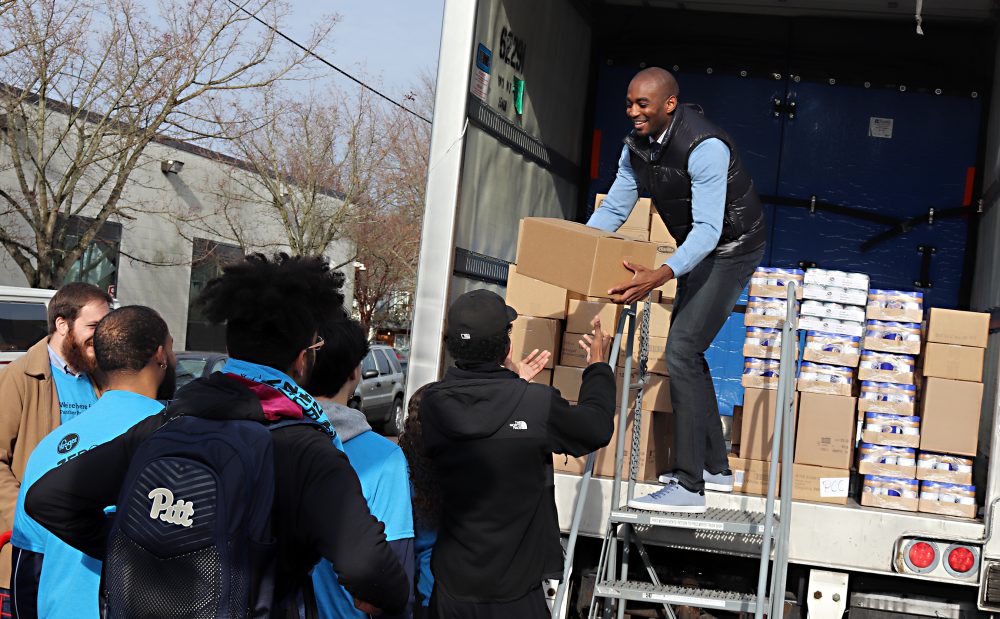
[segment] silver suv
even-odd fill
[[[372,426],[381,426],[384,434],[397,435],[401,432],[405,416],[404,401],[404,393],[405,375],[394,348],[384,345],[372,345],[368,353],[364,358],[361,365],[362,379],[348,405],[362,411]]]

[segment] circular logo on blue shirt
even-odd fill
[[[59,454],[63,454],[67,453],[76,447],[80,440],[78,435],[74,433],[71,433],[62,438],[58,444],[57,451]]]

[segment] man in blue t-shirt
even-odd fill
[[[306,388],[321,404],[343,443],[343,448],[360,480],[363,494],[373,516],[384,524],[386,537],[412,584],[414,571],[414,531],[408,470],[404,453],[395,443],[372,431],[363,413],[346,405],[361,379],[360,363],[368,352],[368,346],[363,329],[358,322],[344,317],[327,323],[318,332],[326,343],[318,350],[312,376]],[[328,561],[322,560],[313,571],[313,583],[320,615],[324,618],[367,618],[367,614],[356,608],[352,596],[340,585],[336,574]],[[386,617],[411,617],[409,605],[405,613]]]
[[[14,547],[12,589],[15,614],[21,619],[40,617],[56,619],[99,617],[98,600],[102,563],[67,545],[36,523],[24,510],[24,500],[28,490],[44,474],[90,449],[114,439],[145,418],[161,411],[164,406],[156,399],[170,399],[174,388],[176,360],[172,351],[173,340],[163,319],[152,309],[141,306],[129,306],[111,312],[100,321],[93,336],[93,345],[98,367],[107,376],[107,391],[85,414],[74,417],[41,441],[30,457],[18,497],[11,543]]]

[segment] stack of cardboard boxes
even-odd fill
[[[868,275],[810,268],[805,274],[804,296],[799,327],[805,333],[800,372],[796,383],[799,399],[794,461],[793,499],[845,504],[849,499],[850,475],[855,442],[855,413],[857,398],[857,370],[861,356],[861,340],[869,282]]]
[[[535,349],[553,351],[553,362],[549,381],[568,401],[577,402],[587,360],[579,341],[590,331],[593,318],[599,315],[605,333],[614,334],[623,308],[605,296],[611,287],[631,278],[632,274],[622,265],[623,259],[654,269],[677,248],[672,239],[664,242],[650,242],[650,209],[648,201],[640,201],[619,234],[612,234],[563,220],[540,218],[527,218],[521,221],[516,264],[511,266],[507,289],[507,303],[520,313],[511,334],[513,359],[518,360]],[[673,420],[663,354],[672,305],[668,302],[642,306],[641,311],[650,311],[650,370],[657,374],[650,374],[644,390],[639,479],[652,480],[668,469],[672,453]],[[619,429],[616,416],[615,434],[610,445],[596,453],[594,475],[613,476],[614,450]],[[554,455],[554,467],[557,471],[580,474],[586,459]],[[622,355],[611,363],[618,375],[619,395],[625,384]],[[546,377],[540,374],[535,382],[546,382]],[[630,420],[626,432],[632,434]]]
[[[730,455],[730,467],[734,473],[734,491],[750,494],[766,494],[769,476],[769,463],[773,438],[774,417],[777,395],[778,369],[782,340],[781,328],[784,324],[787,311],[787,286],[791,281],[797,285],[797,298],[802,298],[803,271],[796,269],[784,269],[761,267],[752,275],[749,291],[749,299],[744,321],[747,333],[744,345],[745,366],[742,381],[745,391],[743,407],[734,419],[732,440],[734,453]]]
[[[857,411],[862,424],[861,441],[858,451],[858,473],[864,475],[861,504],[910,511],[917,510],[918,483],[916,479],[916,450],[919,446],[922,429],[920,416],[916,412],[917,389],[915,383],[916,356],[921,352],[921,322],[924,310],[922,293],[875,289],[870,291],[866,312],[867,322],[859,377],[863,382]]]
[[[922,365],[921,438],[917,458],[916,477],[920,482],[919,511],[971,518],[976,516],[976,500],[972,477],[972,459],[977,453],[981,405],[983,393],[982,371],[989,326],[989,314],[932,308],[929,313]]]

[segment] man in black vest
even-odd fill
[[[751,179],[728,135],[704,117],[699,106],[678,104],[678,83],[668,71],[654,67],[639,72],[629,84],[625,111],[635,128],[625,139],[617,176],[603,204],[587,222],[590,226],[614,232],[629,215],[641,191],[650,194],[658,212],[680,247],[656,270],[625,262],[634,278],[608,291],[618,302],[630,303],[643,299],[653,289],[676,277],[677,289],[665,359],[671,379],[671,398],[676,420],[677,470],[660,478],[666,485],[655,493],[629,501],[631,507],[660,511],[700,513],[705,511],[704,489],[732,491],[733,477],[729,469],[714,386],[704,354],[728,317],[763,255],[766,233],[761,204]]]

